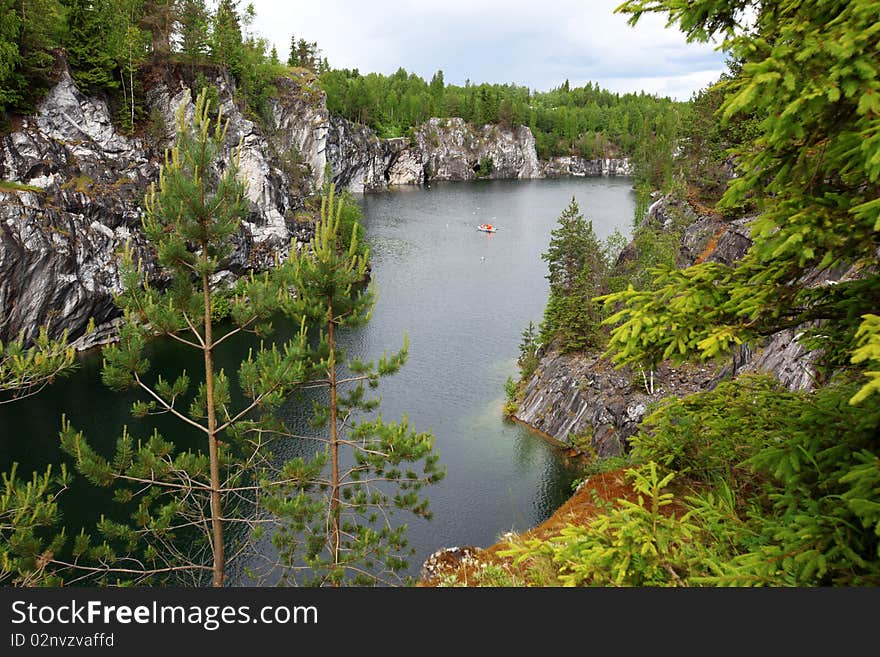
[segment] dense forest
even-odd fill
[[[472,84],[468,80],[463,87],[444,83],[443,71],[436,71],[430,82],[402,68],[389,76],[374,73],[363,75],[357,70],[331,70],[321,75],[321,84],[327,93],[329,110],[339,115],[371,126],[382,136],[398,137],[434,116],[455,116],[477,125],[492,123],[507,127],[526,124],[533,132],[539,157],[545,159],[557,155],[576,155],[589,159],[632,155],[640,143],[671,122],[679,103],[642,93],[617,94],[600,88],[598,84],[588,83],[581,87],[571,87],[567,80],[557,88],[543,92],[512,84]]]
[[[267,110],[267,101],[275,92],[273,81],[280,76],[295,74],[315,77],[326,93],[330,112],[374,128],[382,137],[402,137],[431,117],[460,117],[473,124],[528,125],[534,134],[539,157],[545,159],[555,155],[577,155],[590,159],[634,155],[641,145],[672,129],[684,104],[642,93],[615,94],[592,83],[572,88],[567,80],[555,89],[541,92],[513,84],[446,84],[442,71],[437,71],[429,82],[402,68],[391,75],[332,69],[316,43],[291,35],[287,60],[281,61],[275,47],[249,29],[255,17],[253,6],[240,7],[237,0],[221,0],[212,8],[203,0],[2,0],[4,20],[0,33],[0,117],[31,111],[53,79],[57,53],[65,52],[77,84],[87,93],[103,93],[111,99],[120,125],[130,131],[145,120],[143,102],[144,73],[154,65],[185,65],[196,79],[197,92],[205,83],[204,76],[198,77],[204,66],[225,67],[237,82],[238,100],[258,120]]]
[[[266,100],[274,94],[273,80],[287,73],[289,67],[281,62],[274,47],[249,30],[255,16],[253,6],[240,7],[237,0],[219,0],[213,8],[202,0],[5,0],[0,7],[4,18],[0,33],[0,115],[6,117],[31,111],[54,79],[57,56],[63,52],[77,84],[85,93],[105,94],[117,111],[117,119],[121,127],[132,131],[145,120],[143,106],[144,73],[154,66],[178,65],[187,67],[195,78],[202,67],[223,67],[231,73],[237,83],[238,101],[257,118],[266,110]],[[290,58],[317,66],[309,57],[314,56],[315,44],[296,41]],[[204,78],[197,78],[198,92],[205,84]]]

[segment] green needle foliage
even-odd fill
[[[53,573],[52,559],[65,543],[64,531],[57,531],[60,518],[57,500],[71,481],[65,465],[61,465],[59,474],[53,475],[53,466],[48,466],[43,474],[33,473],[30,480],[20,479],[17,474],[18,464],[14,462],[9,471],[1,473],[2,485],[0,492],[0,585],[53,585],[60,581]],[[0,404],[6,404],[36,394],[58,378],[67,375],[76,367],[74,349],[68,345],[66,331],[57,339],[51,339],[46,328],[42,327],[34,341],[28,343],[23,335],[5,344],[0,341]]]
[[[60,376],[66,375],[76,367],[74,349],[68,345],[66,332],[58,339],[51,339],[46,328],[42,327],[32,344],[26,342],[23,335],[5,344],[0,340],[0,404],[7,403],[37,393]]]
[[[66,420],[61,433],[61,446],[75,461],[77,470],[95,485],[115,486],[117,499],[133,509],[129,524],[105,520],[98,526],[104,540],[104,568],[95,570],[100,577],[124,576],[135,583],[174,578],[199,584],[207,572],[214,586],[222,586],[229,562],[245,548],[246,537],[233,544],[226,529],[230,525],[247,528],[260,522],[260,491],[285,473],[269,451],[281,428],[273,412],[308,377],[305,328],[282,346],[259,344],[240,365],[237,380],[240,395],[233,395],[234,379],[214,366],[215,352],[232,336],[243,331],[267,336],[272,330],[272,317],[296,311],[282,268],[240,279],[232,294],[212,291],[211,278],[231,252],[232,240],[247,209],[243,184],[238,178],[237,155],[226,167],[217,167],[226,136],[226,125],[219,113],[212,121],[205,90],[197,98],[192,128],[179,116],[177,145],[167,154],[158,187],[148,193],[143,227],[166,283],[161,290],[150,285],[128,251],[124,255],[124,290],[116,300],[125,316],[119,342],[105,349],[103,381],[114,390],[135,390],[142,396],[132,407],[133,416],[169,415],[202,441],[200,448],[183,451],[156,431],[145,439],[137,439],[124,429],[113,457],[99,455]],[[204,370],[194,375],[185,371],[153,378],[143,350],[155,334],[168,337],[202,354]],[[221,298],[231,320],[218,332],[215,303]],[[79,538],[78,553],[95,559],[88,535]]]
[[[807,347],[823,349],[828,367],[846,365],[855,354],[858,339],[867,345],[879,327],[870,317],[880,297],[880,279],[876,267],[880,230],[880,65],[876,56],[880,44],[875,1],[767,3],[666,0],[632,0],[617,9],[631,14],[633,24],[645,11],[665,12],[691,39],[704,40],[720,34],[724,48],[742,66],[737,74],[719,84],[725,96],[717,113],[724,123],[757,116],[756,137],[733,152],[739,175],[731,182],[720,203],[721,207],[754,206],[760,215],[752,227],[753,247],[735,267],[710,262],[658,275],[655,291],[629,289],[604,297],[608,307],[618,310],[606,321],[614,326],[609,351],[619,363],[689,357],[712,358],[786,327],[809,326],[802,337]],[[853,274],[833,285],[811,286],[819,273],[848,270]],[[754,12],[755,22],[751,30],[740,26],[746,8]]]
[[[787,391],[767,376],[744,376],[720,384],[715,390],[680,399],[671,399],[645,420],[642,430],[633,440],[632,460],[646,464],[630,470],[637,501],[617,500],[613,508],[596,516],[588,525],[569,525],[545,540],[531,539],[513,545],[505,554],[519,565],[550,562],[560,584],[582,586],[877,586],[880,581],[880,472],[877,455],[880,444],[880,408],[865,409],[847,403],[858,385],[840,380],[811,393]]]
[[[608,352],[619,364],[724,357],[740,343],[755,343],[781,329],[799,327],[805,347],[821,350],[829,377],[816,390],[792,392],[766,377],[742,376],[685,399],[669,399],[644,421],[640,432],[631,439],[633,462],[645,464],[630,471],[638,503],[620,499],[583,526],[570,526],[546,540],[528,540],[506,552],[520,565],[551,564],[557,581],[571,585],[878,586],[880,574],[880,320],[876,311],[880,290],[877,264],[880,224],[880,28],[876,1],[763,3],[752,1],[630,0],[619,7],[635,23],[644,12],[665,12],[694,41],[720,36],[734,63],[731,74],[712,89],[723,132],[747,134],[730,153],[738,171],[718,205],[733,217],[747,207],[758,215],[752,226],[753,248],[734,266],[708,262],[677,271],[670,266],[655,270],[653,279],[601,298],[614,313],[606,321],[613,326]]]
[[[404,511],[429,519],[428,500],[418,493],[425,485],[439,481],[444,475],[433,447],[433,435],[412,429],[405,417],[399,422],[385,422],[380,415],[363,419],[362,415],[376,409],[380,400],[369,397],[366,390],[378,386],[380,378],[396,373],[407,360],[407,341],[399,352],[381,357],[377,362],[364,362],[356,357],[347,358],[339,342],[339,330],[362,326],[369,320],[375,303],[375,289],[367,286],[369,251],[360,245],[359,222],[351,223],[351,237],[339,233],[346,212],[331,184],[324,198],[311,249],[303,249],[285,270],[288,284],[297,290],[296,312],[321,331],[318,341],[310,356],[312,377],[309,385],[326,389],[328,397],[315,404],[313,425],[326,431],[313,438],[326,446],[318,462],[329,466],[316,480],[305,461],[290,465],[289,477],[298,484],[312,478],[318,503],[309,503],[305,494],[290,486],[279,487],[266,501],[267,509],[287,520],[288,526],[274,535],[275,544],[286,563],[285,580],[320,585],[391,583],[393,576],[407,566],[406,526],[393,524],[393,511]]]
[[[65,545],[64,531],[57,531],[60,518],[57,501],[71,480],[63,463],[57,476],[50,465],[42,475],[34,472],[30,480],[20,479],[17,473],[18,465],[14,462],[9,471],[1,473],[2,483],[0,490],[0,585],[54,585],[60,581],[53,573],[52,559]],[[74,350],[68,345],[66,332],[58,339],[50,339],[47,329],[43,326],[33,343],[26,342],[23,336],[4,344],[0,341],[0,404],[6,404],[36,394],[59,377],[65,376],[76,367]]]
[[[682,575],[686,575],[688,567],[688,543],[699,531],[687,512],[681,517],[660,511],[672,504],[674,495],[666,490],[675,476],[671,473],[663,476],[655,463],[650,462],[645,466],[627,471],[637,495],[637,502],[622,499],[617,501],[617,507],[600,516],[588,527],[567,524],[552,541],[530,539],[501,551],[501,556],[512,557],[516,566],[540,558],[548,558],[557,569],[558,583],[563,586],[670,586],[683,585]]]
[[[541,342],[547,344],[556,341],[562,351],[574,351],[596,346],[601,342],[600,325],[602,317],[602,307],[591,299],[605,291],[607,270],[602,248],[595,234],[591,221],[586,220],[573,197],[569,205],[558,218],[558,226],[552,231],[549,247],[542,257],[547,263],[550,292],[541,327]]]
[[[57,532],[60,516],[57,500],[71,481],[66,468],[62,463],[59,475],[54,476],[50,465],[42,475],[34,473],[29,481],[17,477],[17,464],[13,464],[10,471],[2,473],[0,487],[0,585],[29,586],[41,585],[48,586],[59,584],[61,580],[53,575],[50,565],[55,554],[60,551],[65,542],[64,531]]]

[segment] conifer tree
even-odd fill
[[[124,292],[115,299],[125,314],[119,343],[105,349],[104,382],[114,390],[134,389],[144,396],[131,407],[136,417],[167,413],[200,438],[203,447],[184,452],[155,432],[147,440],[136,440],[125,428],[112,458],[101,456],[65,419],[61,436],[62,447],[75,461],[77,469],[96,485],[117,486],[117,499],[136,506],[130,524],[102,520],[98,529],[115,551],[101,548],[102,565],[90,569],[99,577],[124,576],[139,582],[189,574],[193,583],[202,583],[201,574],[210,573],[213,586],[223,585],[228,563],[245,549],[245,540],[228,553],[225,526],[260,524],[259,501],[261,486],[277,485],[278,463],[272,458],[266,425],[275,425],[274,410],[306,377],[304,328],[280,348],[261,344],[242,362],[237,376],[240,395],[233,397],[232,377],[215,366],[215,353],[232,336],[247,331],[266,336],[272,329],[271,316],[293,311],[287,285],[276,270],[240,279],[233,294],[212,289],[212,277],[231,252],[232,241],[247,210],[243,183],[238,179],[237,156],[223,168],[217,164],[226,139],[226,125],[220,115],[212,122],[205,89],[197,99],[192,129],[184,124],[183,112],[179,115],[178,140],[162,167],[159,185],[148,193],[143,227],[169,284],[160,290],[143,281],[143,274],[127,252],[124,261]],[[200,353],[205,366],[192,393],[193,378],[185,370],[174,376],[149,376],[150,362],[144,355],[145,343],[158,333]],[[78,538],[77,554],[95,559],[89,536]],[[231,322],[219,335],[215,317],[227,305]],[[71,569],[86,567],[81,563],[73,563]]]
[[[105,0],[94,2],[86,0],[68,0],[68,11],[67,16],[68,32],[64,43],[74,79],[80,89],[88,93],[117,89],[119,85],[114,74],[116,64],[113,49],[107,44],[106,36],[110,29],[111,18],[109,1]]]
[[[204,0],[178,0],[178,20],[180,35],[180,51],[188,61],[191,68],[198,62],[207,55],[209,46],[209,30],[210,16]]]
[[[14,9],[15,0],[0,0],[0,14],[5,18],[0,24],[0,112],[4,112],[16,103],[20,98],[16,74],[20,59],[18,40],[21,25],[21,21]]]
[[[28,586],[60,584],[60,580],[53,572],[50,563],[53,556],[65,543],[64,532],[57,529],[61,518],[58,506],[58,499],[71,481],[64,463],[56,476],[51,465],[41,474],[34,472],[29,480],[19,478],[17,464],[13,463],[9,471],[0,474],[0,585]]]
[[[539,362],[538,355],[540,345],[538,341],[539,335],[534,324],[531,320],[527,327],[521,334],[521,340],[519,346],[519,355],[517,362],[520,369],[520,378],[524,380],[528,379],[535,371]]]
[[[552,232],[548,250],[541,255],[548,265],[549,296],[541,328],[541,341],[546,344],[556,339],[562,351],[571,351],[597,345],[599,340],[599,324],[601,320],[601,307],[591,299],[605,290],[606,268],[601,246],[593,229],[592,222],[585,219],[574,197],[559,218],[557,227]]]
[[[289,47],[289,53],[287,61],[287,65],[291,67],[296,67],[300,66],[297,49],[297,41],[295,35],[291,35]]]
[[[3,0],[0,4],[0,71],[0,113],[14,109],[29,110],[31,104],[45,88],[51,76],[55,58],[51,50],[59,46],[64,27],[63,9],[58,0]]]
[[[171,51],[171,42],[178,16],[175,0],[143,0],[144,7],[141,13],[141,23],[140,27],[150,35],[151,48],[153,57],[157,59],[168,55]]]
[[[50,566],[50,559],[65,543],[64,531],[59,531],[60,514],[57,500],[71,481],[65,465],[54,468],[50,464],[42,474],[34,472],[29,480],[18,477],[18,463],[13,463],[8,471],[0,473],[0,585],[33,586],[59,583]],[[46,386],[75,369],[76,363],[73,349],[67,343],[66,332],[57,340],[49,339],[47,328],[43,327],[34,341],[26,342],[22,336],[5,344],[0,340],[0,406],[36,394]]]
[[[295,580],[300,571],[307,569],[306,581],[317,584],[364,584],[390,581],[388,577],[407,567],[405,525],[393,526],[391,516],[394,509],[408,511],[420,517],[429,517],[428,500],[419,496],[419,489],[444,477],[429,433],[420,433],[411,428],[406,417],[399,422],[386,422],[380,417],[358,420],[357,414],[375,410],[379,400],[367,398],[367,388],[377,387],[380,378],[397,372],[407,359],[407,342],[399,352],[368,363],[353,357],[348,360],[338,338],[340,330],[362,326],[369,320],[375,301],[374,289],[364,287],[368,273],[369,251],[360,247],[359,223],[353,222],[349,239],[340,234],[344,206],[330,183],[322,200],[321,211],[311,249],[305,249],[292,260],[288,281],[297,291],[296,309],[310,324],[321,328],[320,340],[312,355],[312,385],[327,389],[327,401],[316,403],[314,423],[327,428],[328,435],[314,438],[325,444],[330,466],[326,478],[318,482],[319,506],[301,505],[291,513],[289,502],[296,492],[280,489],[266,507],[289,521],[289,527],[275,536],[280,553],[287,555],[288,577]],[[290,478],[298,482],[306,480],[305,463],[302,472]],[[306,546],[299,565],[294,558],[300,545]]]
[[[227,66],[232,74],[238,79],[241,75],[244,61],[243,42],[241,23],[237,8],[237,0],[221,0],[213,16],[210,46],[211,55],[214,61]]]
[[[35,394],[59,377],[67,374],[76,367],[74,349],[68,345],[66,331],[57,339],[50,339],[47,327],[42,327],[34,341],[26,341],[23,335],[6,343],[0,342],[0,404]]]

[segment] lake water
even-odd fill
[[[447,476],[442,482],[426,489],[434,515],[431,522],[409,519],[409,540],[416,551],[410,570],[415,575],[425,557],[441,547],[491,544],[505,531],[526,529],[545,520],[569,495],[577,473],[558,448],[524,428],[503,419],[504,381],[515,373],[520,334],[530,321],[539,323],[547,297],[546,264],[540,259],[558,217],[574,195],[601,240],[618,228],[628,236],[635,203],[630,179],[581,178],[533,181],[488,181],[438,184],[358,197],[364,209],[366,236],[372,251],[373,276],[378,289],[378,302],[370,324],[343,336],[350,353],[367,360],[398,349],[405,333],[410,338],[409,361],[397,375],[383,379],[379,389],[382,416],[389,421],[406,414],[417,430],[431,430]],[[133,397],[111,392],[100,383],[100,353],[84,355],[79,371],[30,399],[0,407],[0,471],[19,461],[22,474],[62,460],[56,441],[62,412],[97,445],[112,446],[124,422],[138,429],[128,413]],[[66,516],[73,527],[100,513],[107,502],[103,493],[80,481],[65,496]],[[182,354],[176,345],[158,342],[150,347],[155,368],[198,372],[200,358]],[[219,365],[233,371],[246,346],[242,342],[241,351],[221,358]],[[475,229],[486,221],[499,227],[492,235]],[[159,430],[170,439],[180,430],[169,423]]]

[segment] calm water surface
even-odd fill
[[[409,520],[413,575],[427,555],[443,546],[492,544],[504,531],[525,529],[546,519],[570,494],[575,472],[557,449],[523,427],[502,420],[503,383],[514,374],[520,334],[530,320],[539,323],[547,296],[546,265],[541,259],[558,216],[574,195],[601,240],[618,228],[627,235],[635,206],[630,179],[556,179],[552,180],[433,184],[427,188],[399,188],[391,193],[360,196],[379,299],[370,325],[344,335],[350,353],[369,360],[400,347],[405,333],[410,339],[409,361],[397,375],[384,379],[379,388],[382,416],[388,421],[406,414],[417,430],[432,430],[447,477],[427,491],[435,517],[431,521]],[[139,428],[127,413],[133,398],[110,392],[100,383],[100,353],[83,356],[80,371],[33,398],[0,408],[0,470],[18,460],[23,473],[62,459],[56,444],[62,412],[96,444],[112,445],[123,423]],[[80,482],[66,497],[67,518],[81,523],[107,505],[101,493]],[[176,371],[181,366],[198,373],[201,359],[181,352],[176,345],[158,342],[150,347],[156,370]],[[233,372],[247,345],[242,340],[236,353],[227,354],[220,364]],[[160,428],[165,438],[180,439],[180,428],[169,422]],[[482,222],[497,224],[498,232],[489,235],[475,229]],[[299,415],[300,409],[288,408],[289,415]]]

